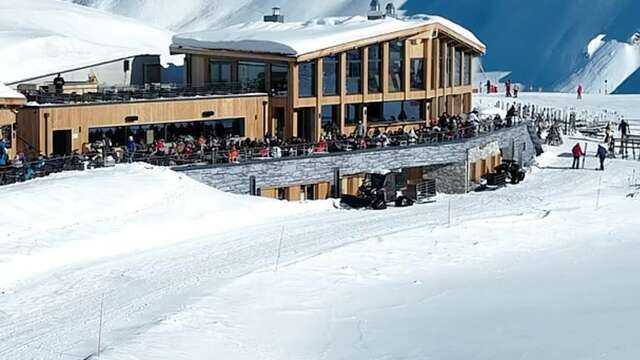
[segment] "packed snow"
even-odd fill
[[[0,359],[83,359],[96,354],[101,302],[103,306],[101,359],[191,359],[212,356],[228,359],[371,359],[422,358],[455,359],[471,357],[501,359],[633,358],[640,354],[640,347],[635,340],[640,314],[637,309],[640,244],[637,239],[640,161],[611,159],[605,172],[596,172],[595,143],[590,144],[585,170],[569,170],[571,145],[583,139],[567,138],[565,147],[547,149],[523,184],[492,192],[453,196],[439,195],[436,203],[379,212],[336,210],[329,201],[292,203],[221,193],[171,170],[138,164],[84,172],[71,172],[0,188],[4,208],[0,248],[0,314]]]
[[[82,67],[126,57],[145,54],[160,54],[168,56],[172,32],[143,24],[138,21],[85,7],[55,0],[0,0],[0,58],[2,62],[0,69],[0,78],[6,83],[11,83],[25,79]],[[179,58],[170,58],[164,57],[165,61],[180,62]]]
[[[432,24],[439,24],[461,36],[480,48],[484,48],[483,44],[469,31],[441,17],[422,15],[405,19],[387,18],[373,21],[361,16],[321,18],[302,22],[275,23],[259,21],[209,29],[204,31],[176,35],[173,39],[173,46],[273,53],[296,56],[329,48],[351,42],[355,42],[377,36],[421,27]]]

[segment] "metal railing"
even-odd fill
[[[183,98],[203,96],[230,95],[238,95],[254,93],[265,93],[265,90],[251,84],[236,82],[225,82],[223,83],[212,83],[204,85],[187,85],[167,84],[149,85],[142,87],[135,86],[117,87],[102,87],[95,91],[67,94],[41,90],[25,90],[23,93],[29,102],[35,102],[41,104],[61,104],[94,103],[124,102],[161,99]]]
[[[166,152],[147,150],[128,152],[124,148],[114,147],[107,152],[102,148],[92,152],[47,158],[43,157],[32,161],[18,161],[8,166],[0,167],[0,186],[26,181],[65,171],[79,171],[112,166],[122,163],[143,162],[158,166],[173,167],[177,169],[190,168],[194,166],[233,166],[241,164],[287,160],[296,158],[382,151],[414,146],[435,146],[449,143],[462,142],[509,128],[505,126],[496,126],[491,122],[482,122],[476,126],[463,127],[438,131],[423,129],[418,131],[414,136],[410,133],[399,135],[375,136],[364,139],[348,138],[318,143],[281,144],[276,146],[238,147],[235,151],[219,147],[203,148],[190,154],[173,154],[169,145]],[[517,126],[523,121],[514,121],[513,126]]]

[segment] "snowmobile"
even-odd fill
[[[503,163],[495,168],[496,174],[504,174],[507,181],[511,182],[511,184],[517,184],[525,180],[526,173],[522,167],[515,161],[511,160],[503,160]]]
[[[408,184],[406,178],[402,173],[391,172],[386,174],[370,173],[366,174],[363,184],[359,189],[357,195],[342,195],[340,205],[342,208],[353,209],[365,209],[384,210],[390,205],[397,207],[406,207],[411,206],[418,202],[422,203],[432,201],[436,194],[435,180],[421,182],[417,184]]]

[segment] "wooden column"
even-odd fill
[[[382,86],[383,102],[385,95],[389,93],[389,66],[390,62],[389,55],[389,42],[384,42],[382,49],[382,80],[381,84]]]
[[[322,132],[321,123],[321,111],[323,100],[323,58],[316,59],[316,106],[315,123],[313,137],[314,141],[319,141]]]
[[[431,84],[432,80],[432,63],[433,61],[432,56],[433,52],[432,48],[433,44],[433,39],[429,38],[424,45],[424,53],[425,53],[424,57],[425,67],[424,66],[425,74],[424,76],[425,80],[425,90],[430,91],[432,88]]]
[[[403,90],[405,94],[405,99],[410,97],[411,85],[411,44],[411,40],[404,40],[404,52],[403,75],[403,85],[404,89]]]
[[[339,130],[342,135],[345,131],[345,98],[347,95],[347,56],[346,52],[342,52],[344,53],[339,54],[339,72],[340,70],[339,78],[340,76],[339,87],[340,101],[339,112],[338,117],[339,115]]]
[[[368,58],[369,54],[368,47],[364,47],[362,50],[362,91],[363,97],[365,100],[368,94],[368,78],[369,66],[368,68],[369,63]]]

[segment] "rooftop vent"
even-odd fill
[[[280,7],[273,7],[272,10],[272,15],[265,15],[264,18],[264,22],[283,23],[284,23],[284,17],[285,16],[281,15],[281,11]]]
[[[385,15],[388,17],[396,18],[396,9],[393,3],[394,2],[391,2],[387,4],[385,8]]]
[[[370,4],[370,8],[368,12],[367,16],[369,20],[376,20],[383,19],[384,15],[381,11],[381,9],[380,4],[378,0],[372,0]]]

